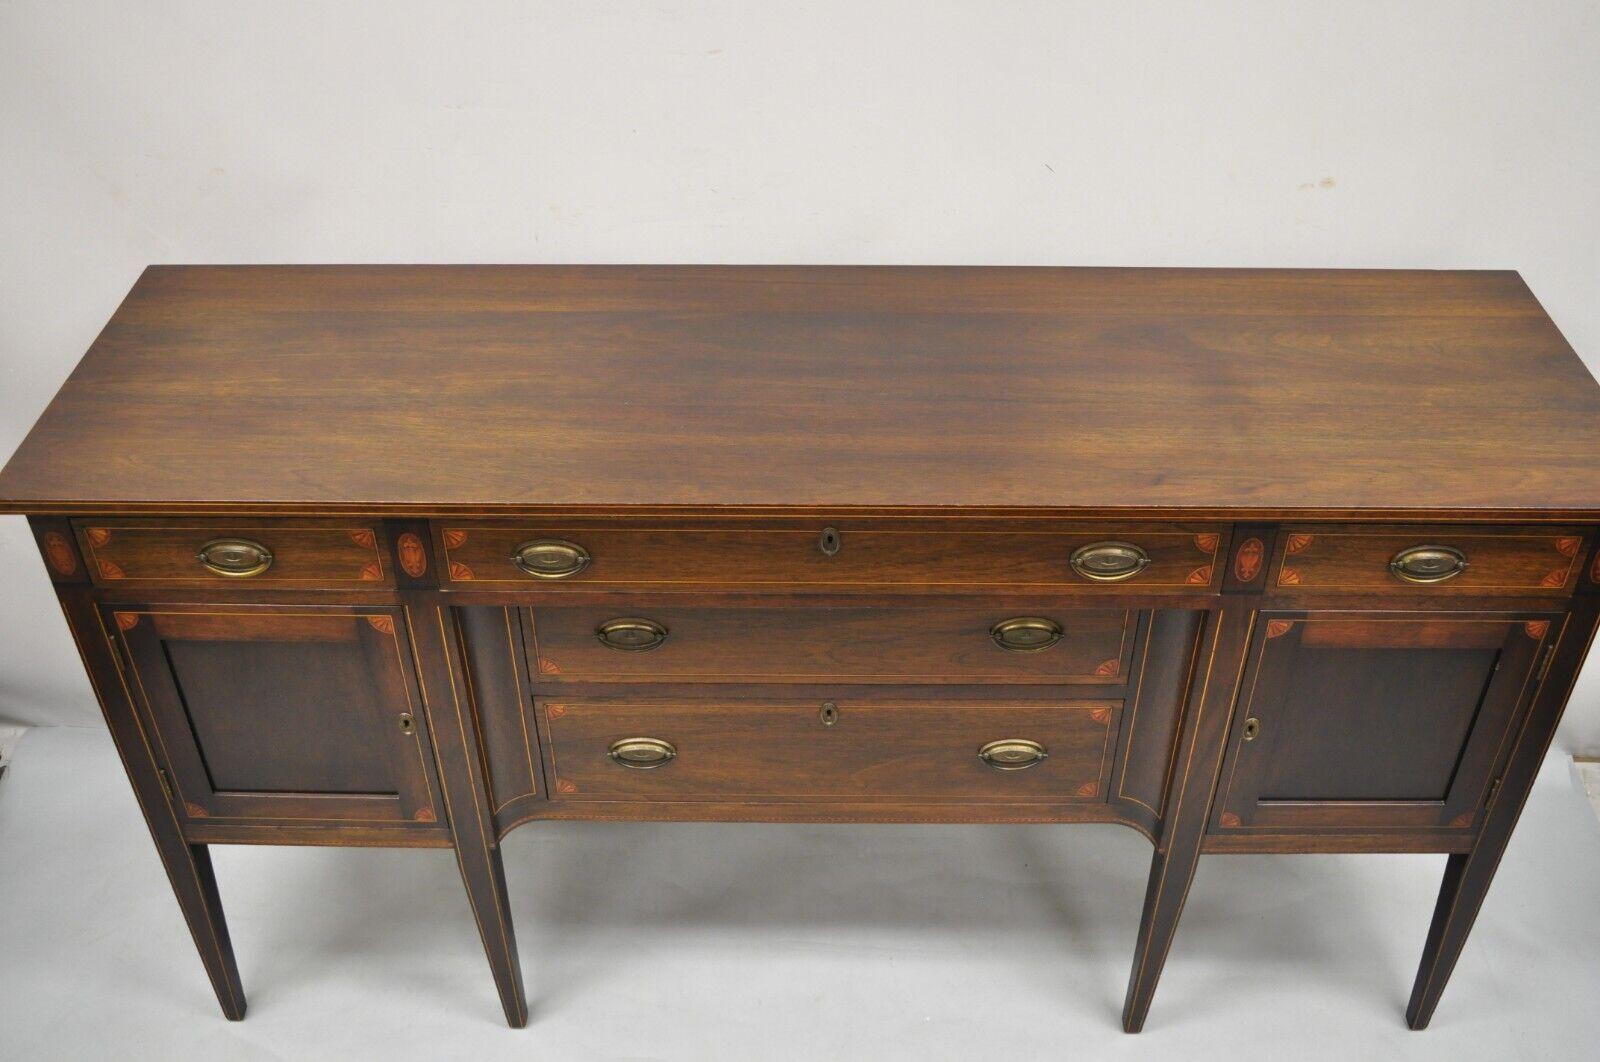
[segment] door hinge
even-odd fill
[[[163,790],[168,800],[172,800],[174,796],[173,790],[168,772],[163,768],[157,768],[157,775]]]
[[[1537,681],[1542,682],[1546,677],[1553,663],[1557,644],[1553,643],[1546,648],[1543,660],[1538,673]]]
[[[1485,808],[1492,803],[1500,785],[1501,779],[1497,778],[1490,782],[1485,794],[1484,802]]]

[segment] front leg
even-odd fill
[[[1554,735],[1595,632],[1600,599],[1592,596],[1580,599],[1562,630],[1555,659],[1540,689],[1489,806],[1476,843],[1470,852],[1450,856],[1406,1016],[1411,1029],[1426,1029],[1457,962]]]
[[[1225,606],[1209,614],[1200,650],[1206,663],[1199,686],[1192,690],[1188,725],[1184,728],[1161,838],[1152,865],[1123,1014],[1123,1030],[1134,1034],[1142,1029],[1196,869],[1220,769],[1234,696],[1244,664],[1254,617],[1253,604],[1231,597]]]
[[[528,1016],[502,861],[479,750],[479,738],[473,714],[465,703],[470,695],[463,682],[463,663],[446,608],[421,595],[410,595],[407,611],[424,680],[430,724],[459,868],[509,1025],[517,1029],[527,1025]]]
[[[207,845],[186,842],[166,786],[137,715],[132,693],[87,587],[58,584],[57,593],[114,742],[224,1015],[231,1020],[240,1020],[245,1016],[246,1002],[222,908]]]

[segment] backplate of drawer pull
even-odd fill
[[[549,539],[531,541],[518,546],[511,556],[511,561],[526,574],[542,579],[563,579],[579,574],[589,565],[592,559],[588,551],[578,544],[565,540]]]
[[[1151,563],[1150,555],[1139,546],[1126,542],[1106,541],[1088,544],[1074,551],[1070,558],[1070,566],[1082,577],[1099,582],[1115,582],[1129,579],[1137,575]]]
[[[1003,771],[1015,771],[1035,766],[1048,756],[1047,750],[1037,742],[1025,739],[1003,739],[987,743],[978,752],[978,757],[991,767]]]
[[[676,757],[677,751],[674,745],[661,739],[640,737],[622,739],[612,744],[608,751],[609,757],[620,766],[639,770],[654,769],[664,766]]]
[[[259,575],[267,571],[274,563],[274,556],[266,546],[251,540],[239,538],[212,539],[198,550],[197,559],[208,571],[220,576],[232,578],[246,578]]]
[[[1062,626],[1054,620],[1044,617],[1030,617],[1011,618],[995,624],[990,631],[991,638],[1003,649],[1015,652],[1038,652],[1049,648],[1060,641],[1064,633]]]
[[[1462,574],[1469,566],[1466,555],[1453,547],[1437,545],[1418,545],[1398,552],[1389,562],[1389,569],[1396,578],[1415,584],[1433,584],[1445,582]]]
[[[619,651],[632,652],[648,651],[659,647],[669,634],[666,627],[652,620],[641,618],[620,618],[602,623],[596,630],[596,636],[608,648]]]

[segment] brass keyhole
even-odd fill
[[[1246,719],[1243,725],[1242,732],[1243,740],[1248,741],[1254,740],[1258,735],[1260,731],[1260,724],[1258,719],[1252,717]]]
[[[835,556],[841,548],[841,535],[833,526],[822,529],[818,544],[820,552],[827,556]]]
[[[399,716],[399,724],[401,732],[408,735],[414,734],[415,730],[415,721],[413,717],[410,713],[402,712]]]
[[[826,727],[832,727],[838,722],[838,710],[837,705],[833,702],[825,702],[821,707],[819,714],[821,723]]]

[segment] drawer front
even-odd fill
[[[158,520],[79,521],[76,530],[93,579],[101,585],[153,584],[223,586],[386,588],[394,585],[393,574],[384,560],[384,535],[373,522],[275,522],[223,523]]]
[[[1271,586],[1278,589],[1359,592],[1403,590],[1428,593],[1509,594],[1566,594],[1573,589],[1579,576],[1586,531],[1573,528],[1508,528],[1417,526],[1378,527],[1369,526],[1289,527],[1280,535],[1277,557],[1271,573]]]
[[[690,800],[767,799],[788,801],[1025,802],[1104,801],[1118,730],[1120,702],[1074,702],[1049,705],[899,705],[839,702],[830,716],[819,703],[611,703],[559,700],[539,704],[549,738],[554,800]],[[993,766],[979,755],[987,747],[1002,766]]]
[[[556,607],[533,609],[530,640],[535,672],[540,681],[792,681],[836,679],[863,682],[963,682],[980,681],[1121,684],[1127,672],[1139,614],[1123,609],[1063,610],[1035,614],[970,608],[868,607],[699,607],[636,605]],[[1007,649],[998,644],[996,627],[1021,620],[1025,649]],[[639,640],[660,642],[642,649]]]
[[[1206,592],[1221,580],[1217,554],[1224,529],[1219,525],[1154,525],[1079,527],[1031,530],[925,530],[842,523],[835,526],[729,527],[635,525],[515,527],[443,524],[438,531],[450,581],[467,589],[536,584],[542,587],[807,587],[825,589],[880,588],[944,590],[977,589],[1069,589],[1075,591]],[[1122,555],[1110,546],[1133,547],[1126,569],[1115,566]],[[528,566],[540,571],[533,575],[512,558],[528,546]],[[1096,556],[1113,570],[1085,575]]]

